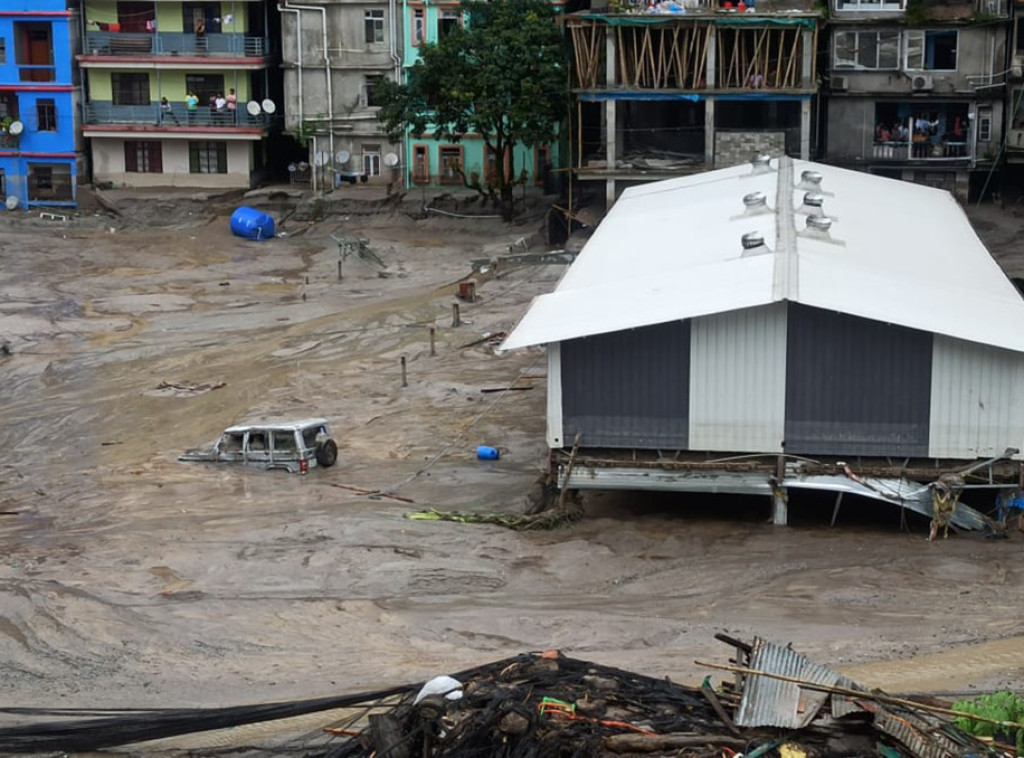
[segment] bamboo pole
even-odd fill
[[[958,717],[1009,728],[1024,728],[1024,724],[1008,721],[1003,721],[987,717],[926,704],[881,693],[860,691],[835,685],[826,685],[766,671],[743,667],[709,663],[695,660],[695,665],[751,676],[761,676],[795,684],[807,689],[858,699],[866,700],[949,716]]]
[[[785,29],[783,29],[779,39],[777,56],[777,60],[775,80],[775,87],[783,87],[783,81],[782,77],[784,52],[785,48]]]

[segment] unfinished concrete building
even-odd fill
[[[375,87],[383,77],[399,82],[402,68],[399,19],[396,0],[304,0],[300,3],[280,2],[285,101],[285,129],[308,148],[311,180],[315,190],[366,177],[370,181],[391,182],[397,174],[401,145],[389,143],[378,121],[374,98]]]
[[[962,199],[978,194],[1000,160],[1009,64],[1007,53],[1011,20],[1008,0],[936,0],[922,4],[899,0],[830,0],[827,147],[825,158],[828,162],[947,189]]]
[[[565,21],[573,52],[573,90],[576,102],[569,120],[571,167],[576,184],[593,188],[603,183],[606,206],[610,207],[619,193],[630,185],[747,162],[753,154],[787,155],[808,159],[812,150],[813,104],[817,90],[816,54],[821,15],[803,0],[763,0],[750,6],[706,0],[669,0],[645,6],[586,10],[566,15]]]

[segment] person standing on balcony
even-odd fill
[[[231,88],[226,98],[226,102],[230,120],[233,124],[236,122],[237,100],[235,89]]]
[[[160,106],[161,112],[161,121],[165,120],[169,117],[174,120],[175,125],[180,126],[180,124],[174,111],[166,96],[161,98]]]
[[[201,54],[206,52],[207,46],[205,35],[206,30],[204,18],[200,16],[194,19],[194,31],[196,39],[196,51]]]
[[[198,104],[198,98],[191,90],[186,97],[187,117],[189,123],[193,123],[197,114]]]

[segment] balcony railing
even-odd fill
[[[162,32],[152,33],[102,32],[87,32],[85,49],[86,55],[137,57],[209,56],[232,57],[262,57],[267,55],[269,49],[268,38],[224,33],[199,35],[188,33]]]
[[[189,112],[183,103],[173,103],[169,112],[163,111],[157,103],[149,105],[115,105],[111,102],[95,101],[84,104],[85,123],[89,125],[146,125],[164,127],[221,127],[226,128],[253,127],[266,128],[280,118],[277,114],[273,116],[263,113],[253,116],[244,109],[215,111],[207,107],[201,107]]]
[[[968,141],[950,141],[936,142],[926,141],[902,141],[874,142],[872,152],[872,159],[880,161],[919,161],[924,160],[933,161],[968,160],[973,157]]]

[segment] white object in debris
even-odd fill
[[[427,682],[421,689],[414,700],[414,705],[419,703],[424,698],[431,695],[444,695],[446,699],[454,701],[462,698],[463,694],[462,688],[463,686],[459,681],[449,676],[438,676]]]

